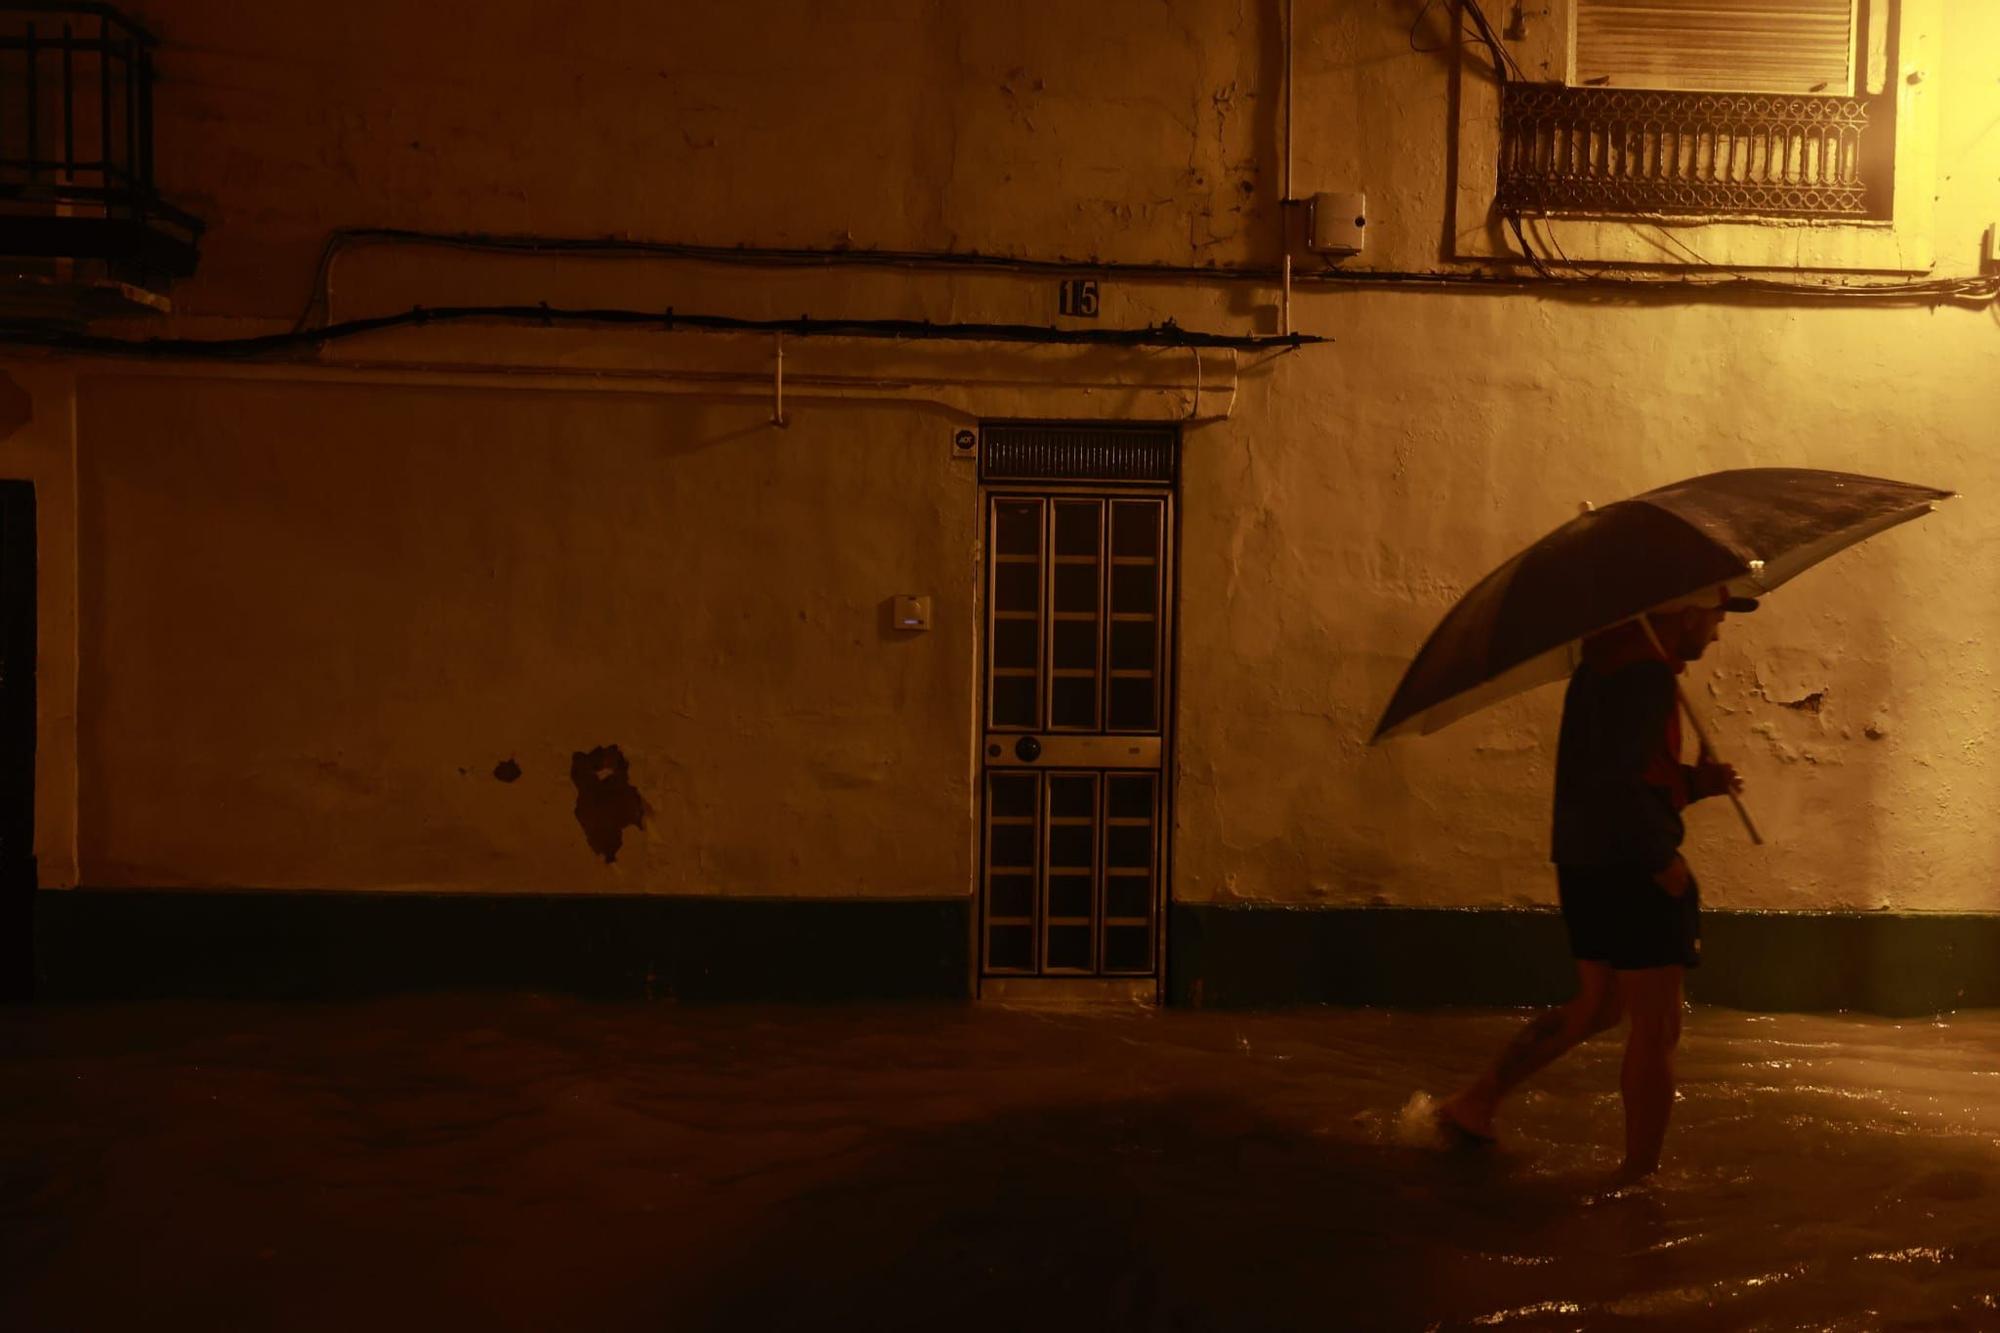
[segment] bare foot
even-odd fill
[[[1622,1163],[1609,1182],[1611,1189],[1616,1190],[1639,1183],[1653,1176],[1659,1170],[1659,1163],[1655,1161],[1650,1163],[1634,1163],[1628,1160]]]
[[[1454,1146],[1487,1147],[1496,1142],[1490,1117],[1476,1118],[1470,1114],[1455,1100],[1437,1104],[1434,1113],[1434,1118],[1441,1134]]]

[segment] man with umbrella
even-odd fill
[[[1530,1021],[1477,1080],[1437,1109],[1440,1126],[1456,1138],[1490,1142],[1496,1108],[1513,1087],[1579,1043],[1630,1018],[1621,1082],[1626,1118],[1626,1148],[1620,1179],[1636,1179],[1657,1169],[1673,1098],[1673,1053],[1679,1037],[1684,971],[1699,963],[1699,889],[1679,850],[1683,834],[1681,811],[1693,801],[1742,789],[1734,767],[1703,754],[1696,765],[1684,764],[1675,677],[1714,643],[1726,613],[1754,610],[1758,602],[1717,589],[1586,639],[1565,698],[1557,758],[1552,842],[1561,909],[1578,975],[1578,992],[1569,1002]]]
[[[1673,1096],[1672,1057],[1679,1035],[1684,971],[1699,959],[1699,893],[1680,853],[1683,807],[1707,795],[1728,794],[1754,843],[1762,841],[1738,799],[1735,769],[1716,762],[1676,679],[1714,640],[1725,613],[1755,608],[1751,593],[1769,592],[1843,548],[1928,512],[1951,491],[1856,474],[1797,468],[1754,468],[1706,474],[1585,512],[1536,541],[1483,578],[1446,613],[1406,670],[1371,739],[1434,731],[1491,703],[1568,674],[1570,682],[1559,740],[1552,859],[1580,985],[1571,1002],[1531,1021],[1484,1074],[1436,1110],[1440,1129],[1459,1140],[1490,1143],[1495,1110],[1512,1087],[1581,1041],[1628,1018],[1632,1024],[1621,1080],[1627,1119],[1623,1177],[1635,1178],[1656,1170]],[[1700,763],[1682,765],[1680,723],[1683,712],[1700,741]]]

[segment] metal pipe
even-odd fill
[[[107,192],[111,186],[111,160],[112,156],[111,135],[110,49],[109,20],[101,17],[97,51],[99,64],[98,79],[100,90],[100,183]]]
[[[26,171],[31,182],[35,179],[38,169],[38,103],[39,99],[38,76],[39,55],[37,50],[35,25],[31,23],[26,26],[25,58],[26,62]]]
[[[1284,202],[1288,207],[1294,194],[1292,139],[1293,99],[1294,0],[1286,0],[1283,27],[1284,82],[1285,86],[1283,138],[1284,172],[1283,182]]]
[[[640,397],[684,397],[750,405],[771,400],[771,377],[762,371],[664,371],[648,369],[583,369],[527,364],[516,366],[447,362],[334,361],[330,362],[218,362],[196,358],[129,363],[119,373],[133,376],[311,385],[334,384],[390,385],[485,392],[495,389]],[[794,375],[793,399],[824,405],[848,404],[863,407],[889,402],[926,405],[968,422],[981,416],[944,390],[947,383],[878,379],[837,374]],[[1076,382],[1062,376],[1036,382],[1052,389],[1075,389]],[[1147,421],[1169,421],[1180,417],[1178,409],[1130,418]],[[1139,386],[1165,396],[1186,388],[1184,384]]]
[[[62,121],[64,156],[64,183],[70,182],[74,176],[74,114],[73,110],[74,92],[71,24],[65,23],[62,30]]]
[[[139,143],[141,158],[139,175],[143,191],[150,201],[154,182],[152,98],[154,75],[150,48],[141,46],[139,53],[140,135]]]
[[[1283,195],[1278,212],[1282,255],[1281,274],[1280,333],[1285,336],[1291,334],[1292,264],[1291,250],[1294,190],[1292,137],[1294,88],[1293,65],[1294,39],[1294,0],[1285,0],[1282,40],[1284,69],[1283,178]]]
[[[128,185],[134,197],[135,207],[139,202],[136,102],[137,90],[136,69],[134,59],[136,44],[128,40],[124,45],[125,71],[124,85],[125,103],[126,172]]]
[[[773,404],[772,424],[782,428],[788,425],[784,409],[784,333],[776,333],[774,337],[775,357],[774,361]]]
[[[1288,336],[1292,333],[1291,322],[1292,264],[1291,256],[1287,253],[1283,258],[1282,271],[1281,306],[1281,336]]]

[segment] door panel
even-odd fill
[[[1012,498],[993,501],[989,513],[989,604],[987,694],[989,727],[997,729],[1038,730],[1043,708],[1043,602],[1045,500]]]
[[[1102,687],[1100,648],[1103,631],[1103,503],[1095,499],[1053,499],[1053,553],[1050,570],[1050,701],[1047,730],[1094,732],[1100,730]]]
[[[982,971],[988,976],[1145,976],[1157,973],[1165,853],[1166,675],[1171,579],[1171,494],[1074,488],[1038,494],[993,493],[987,503],[986,735],[983,740],[981,926]]]

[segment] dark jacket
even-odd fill
[[[1573,671],[1565,698],[1556,767],[1551,860],[1561,865],[1596,867],[1633,864],[1653,873],[1671,863],[1683,839],[1682,809],[1689,799],[1690,768],[1679,762],[1679,732],[1673,667],[1656,654],[1621,651],[1592,653],[1588,644],[1584,662]]]

